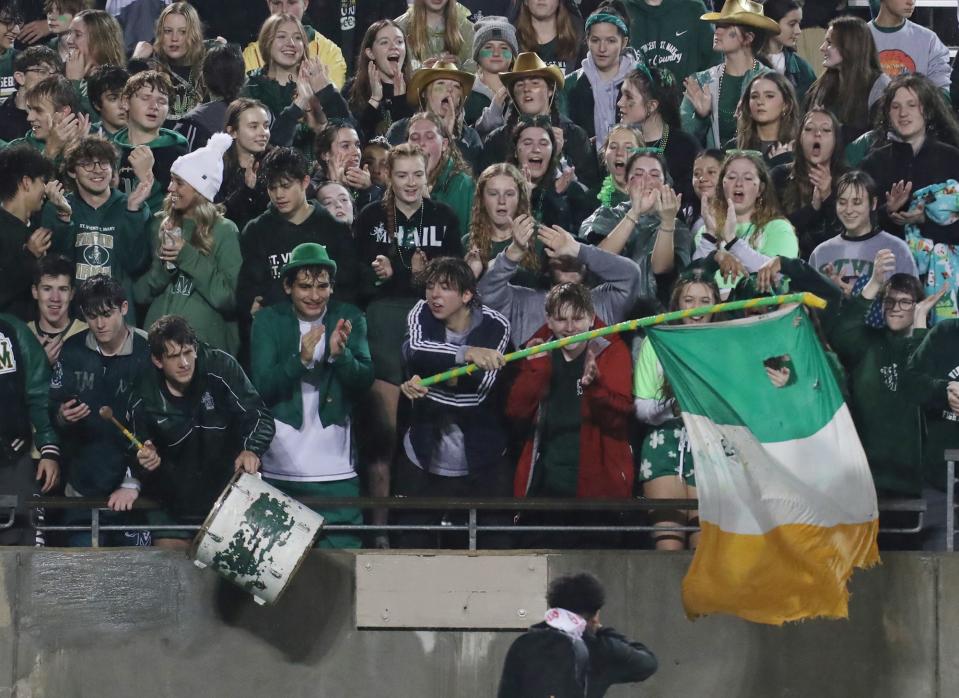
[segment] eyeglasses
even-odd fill
[[[36,66],[28,68],[23,72],[30,73],[35,73],[39,75],[46,76],[50,76],[58,72],[52,68],[43,66]]]
[[[895,310],[897,307],[904,311],[912,310],[916,304],[916,300],[909,298],[887,298],[883,300],[883,307],[887,310]]]
[[[77,166],[86,172],[92,172],[97,169],[108,170],[112,169],[112,163],[108,161],[94,160],[92,161],[81,161],[77,163]]]

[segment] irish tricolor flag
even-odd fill
[[[848,618],[847,583],[854,568],[877,564],[878,517],[876,495],[868,465],[849,411],[808,317],[800,306],[788,306],[767,315],[710,324],[652,327],[648,334],[680,406],[692,448],[700,506],[701,540],[683,584],[683,602],[690,617],[719,612],[737,615],[754,622],[776,624],[811,617]]]

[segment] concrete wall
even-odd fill
[[[356,630],[354,620],[354,557],[348,553],[315,552],[308,558],[285,595],[275,607],[256,607],[248,596],[177,555],[156,551],[26,551],[0,548],[0,698],[144,697],[318,698],[489,698],[495,695],[502,659],[516,632]],[[549,554],[549,576],[585,569],[593,570],[606,584],[609,596],[602,620],[647,643],[660,658],[660,672],[641,687],[617,687],[609,696],[763,697],[928,698],[959,695],[959,603],[959,555],[936,557],[911,553],[887,554],[881,568],[857,574],[852,585],[851,618],[848,622],[813,621],[781,628],[762,627],[722,616],[687,622],[680,604],[679,587],[690,558],[686,555],[620,551]]]

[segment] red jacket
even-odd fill
[[[628,348],[617,334],[591,340],[590,346],[597,354],[598,376],[584,390],[581,402],[580,459],[577,494],[581,498],[625,498],[633,495],[634,467],[628,432],[629,418],[634,409],[632,395],[632,360]],[[520,424],[534,423],[524,447],[515,473],[514,494],[518,497],[526,497],[532,479],[532,470],[538,456],[540,406],[546,397],[550,382],[553,353],[523,360],[509,394],[506,413],[511,420]],[[532,336],[547,341],[553,339],[548,326],[544,325]],[[602,323],[597,319],[593,328],[603,327]]]

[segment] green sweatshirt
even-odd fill
[[[188,141],[183,135],[168,129],[160,128],[157,136],[147,144],[153,152],[154,158],[153,174],[154,183],[146,203],[151,212],[161,211],[165,193],[170,181],[170,170],[176,159],[188,153]],[[124,128],[112,135],[112,139],[121,152],[120,164],[118,172],[120,180],[120,190],[129,195],[140,182],[129,163],[129,157],[135,146],[130,143],[128,129]]]
[[[131,212],[127,208],[127,196],[114,188],[105,203],[98,208],[93,208],[77,194],[67,194],[73,212],[71,222],[65,223],[57,216],[55,208],[48,202],[43,208],[42,225],[52,231],[52,253],[61,254],[76,264],[75,276],[78,283],[99,273],[114,277],[124,286],[129,298],[133,299],[133,277],[144,271],[148,263],[150,251],[148,232],[151,211],[144,203],[139,210]]]
[[[923,460],[927,482],[940,489],[945,489],[945,469],[944,450],[959,448],[959,416],[950,410],[947,400],[947,387],[949,383],[959,381],[959,320],[947,319],[939,322],[927,332],[923,340],[909,360],[904,379],[909,389],[924,408],[927,421],[927,435]]]
[[[907,359],[926,330],[916,330],[911,337],[893,332],[886,327],[876,328],[866,325],[866,317],[873,302],[859,297],[847,299],[836,285],[803,260],[780,257],[782,273],[789,278],[789,292],[805,291],[813,293],[827,301],[827,307],[819,313],[822,328],[831,346],[848,372],[850,392],[843,391],[871,469],[876,488],[882,492],[900,496],[919,496],[923,479],[920,463],[923,433],[923,420],[910,389],[911,381],[905,374]],[[846,382],[837,373],[837,379],[843,387]]]
[[[475,187],[472,177],[465,172],[452,173],[453,167],[453,160],[448,158],[446,163],[431,191],[431,198],[435,201],[447,204],[454,212],[459,222],[461,231],[468,231],[470,227],[471,214]]]
[[[80,80],[72,80],[71,82],[75,89],[78,97],[80,110],[83,113],[95,119],[99,115],[93,106],[89,98],[87,81],[85,78]]]
[[[13,62],[18,52],[13,49],[8,49],[0,55],[0,100],[4,99],[14,93],[17,88],[13,75]]]
[[[33,147],[41,153],[45,153],[46,142],[38,139],[31,128],[23,137],[15,139],[9,143],[9,146],[19,145],[24,143]]]
[[[918,407],[906,399],[904,372],[908,358],[924,336],[926,330],[917,330],[910,336],[894,333],[886,327],[878,329],[867,326],[864,321],[873,301],[857,297],[842,301],[834,322],[829,323],[829,341],[849,372],[851,391],[850,408],[878,490],[902,496],[917,496],[921,493],[923,478],[921,465],[923,421]]]
[[[202,253],[190,243],[196,224],[190,219],[183,220],[182,229],[184,244],[177,259],[175,269],[168,270],[165,263],[155,256],[147,272],[134,283],[134,297],[139,304],[150,304],[144,324],[148,329],[157,318],[167,314],[180,315],[187,319],[201,340],[213,347],[235,354],[239,347],[239,335],[234,317],[237,281],[242,261],[240,251],[237,228],[233,222],[221,217],[212,229],[213,247],[209,255]],[[155,250],[159,245],[159,228],[165,214],[159,212],[151,220],[149,236]]]
[[[643,0],[627,0],[626,5],[630,18],[630,45],[642,52],[648,64],[655,67],[669,69],[680,83],[690,74],[704,70],[720,62],[722,55],[712,50],[713,40],[712,25],[698,19],[707,12],[702,0],[664,0],[660,6],[651,6]]]
[[[281,85],[275,80],[269,77],[265,68],[260,68],[248,74],[247,84],[241,92],[241,96],[259,100],[269,108],[273,115],[274,119],[280,115],[283,110],[292,103],[295,91],[295,81],[289,80],[285,85]]]

